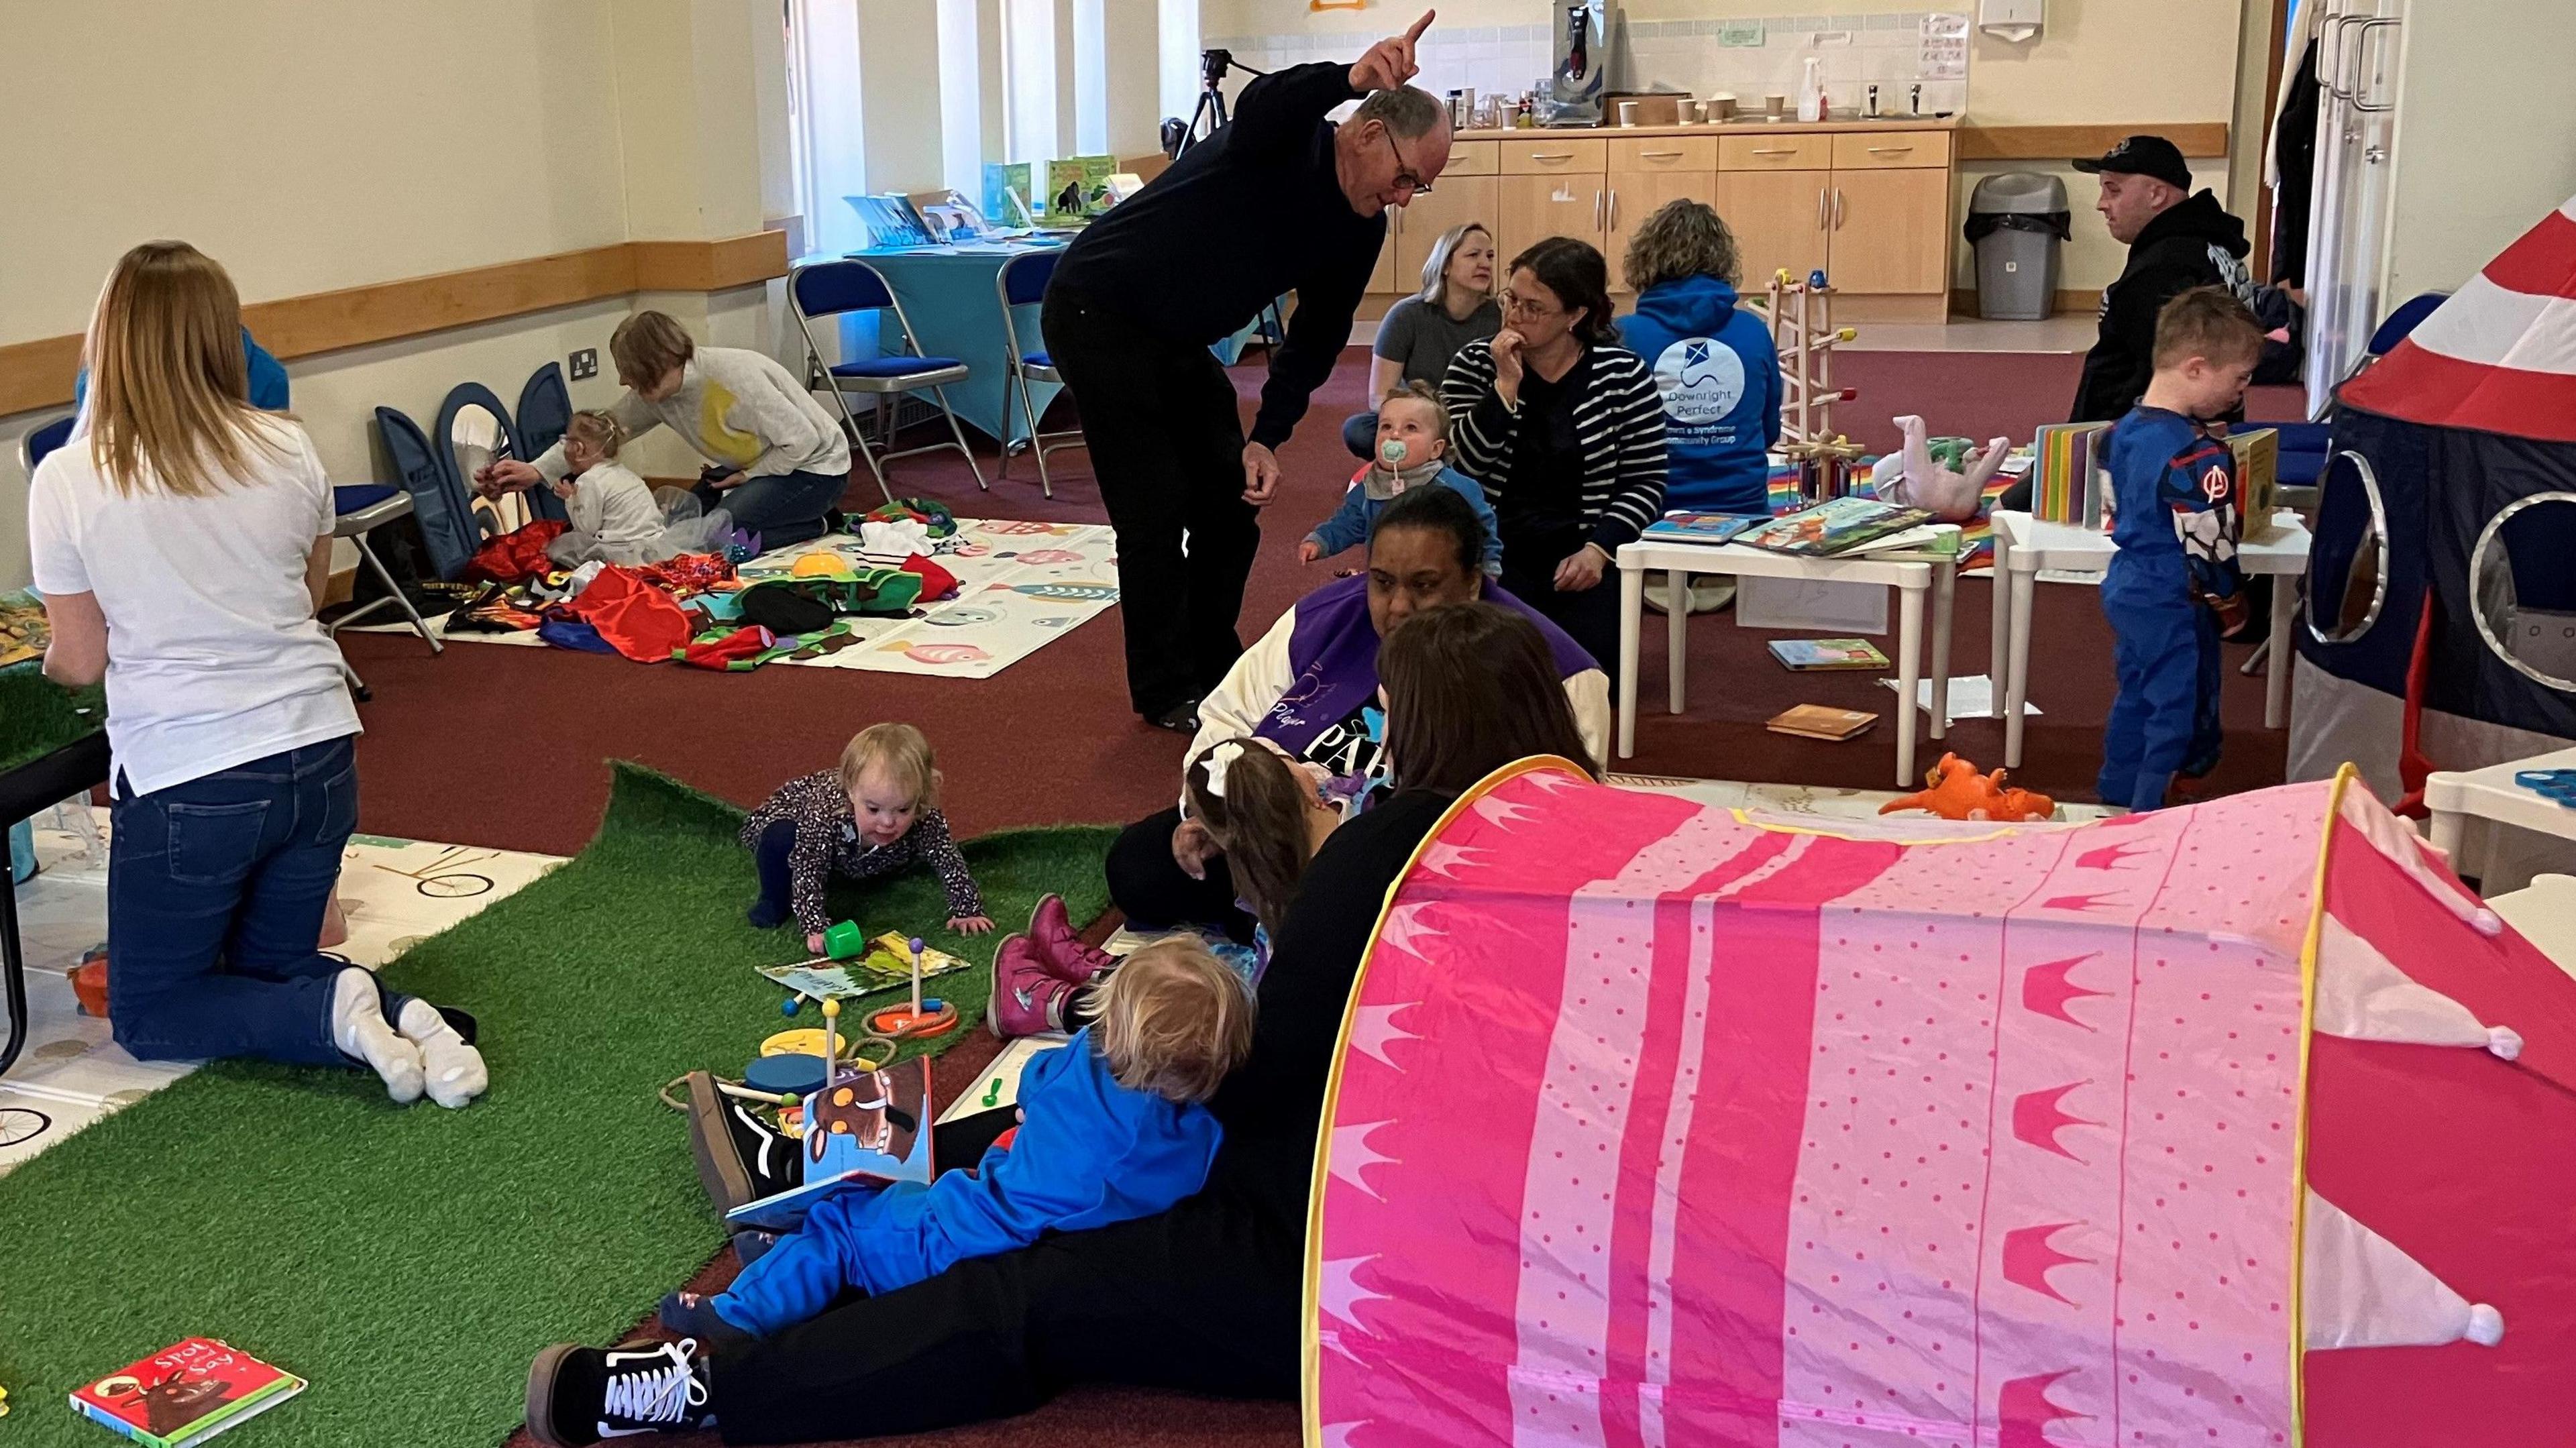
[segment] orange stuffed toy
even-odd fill
[[[2017,788],[2004,788],[2006,771],[1999,768],[1990,775],[1979,774],[1973,763],[1946,752],[1926,777],[1927,789],[1882,804],[1879,814],[1918,808],[1945,819],[2013,822],[2050,819],[2056,808],[2051,797]]]

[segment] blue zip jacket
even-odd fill
[[[1674,510],[1759,514],[1768,513],[1766,450],[1779,441],[1781,387],[1777,356],[1768,324],[1751,311],[1738,308],[1735,287],[1716,277],[1696,276],[1654,284],[1639,295],[1636,314],[1618,319],[1625,346],[1648,363],[1666,414],[1669,471],[1664,506]]]

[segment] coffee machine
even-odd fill
[[[1554,26],[1554,64],[1548,79],[1546,105],[1540,116],[1542,124],[1553,126],[1594,126],[1603,120],[1603,99],[1608,83],[1613,40],[1612,25],[1618,15],[1615,0],[1556,0]]]

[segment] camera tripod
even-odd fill
[[[1202,51],[1202,87],[1191,117],[1185,122],[1176,117],[1166,118],[1159,129],[1162,148],[1167,156],[1176,159],[1190,147],[1229,122],[1228,107],[1220,85],[1229,70],[1241,70],[1253,76],[1268,74],[1236,62],[1229,49],[1215,48]]]

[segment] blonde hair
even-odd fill
[[[1454,255],[1469,233],[1485,234],[1489,246],[1494,244],[1493,233],[1484,223],[1471,221],[1451,226],[1437,238],[1424,262],[1418,299],[1426,305],[1446,309],[1448,296],[1448,269]]]
[[[1409,401],[1424,404],[1430,408],[1434,419],[1431,429],[1436,437],[1444,441],[1450,438],[1449,419],[1444,401],[1431,383],[1416,379],[1406,381],[1389,389],[1379,403],[1380,412],[1386,405],[1402,401]]]
[[[648,310],[632,315],[616,327],[610,340],[610,354],[623,382],[639,390],[657,383],[668,371],[682,366],[694,356],[694,341],[675,319],[659,311]]]
[[[1241,978],[1196,937],[1180,936],[1153,942],[1130,954],[1101,985],[1090,988],[1085,1008],[1093,1017],[1096,1042],[1112,1075],[1123,1086],[1184,1103],[1206,1101],[1251,1051],[1255,1001]]]
[[[2222,364],[2259,358],[2265,340],[2261,325],[2242,301],[2222,286],[2203,286],[2186,289],[2165,303],[2157,315],[2152,348],[2152,365],[2159,370],[2179,366],[2195,357]]]
[[[1662,282],[1704,275],[1740,285],[1742,269],[1737,241],[1720,215],[1704,202],[1683,198],[1666,203],[1638,226],[1623,256],[1623,270],[1629,289],[1639,292]]]
[[[169,494],[208,497],[252,468],[252,446],[283,457],[284,445],[249,404],[247,368],[237,289],[221,266],[186,242],[156,241],[135,246],[118,261],[99,295],[83,350],[90,377],[83,413],[93,465],[119,494],[130,496],[148,483]]]
[[[889,722],[872,725],[856,734],[842,752],[838,765],[838,780],[845,793],[858,789],[862,773],[872,766],[885,770],[912,791],[914,804],[925,809],[937,806],[942,779],[931,747],[922,732],[910,724]]]
[[[617,456],[624,439],[624,429],[610,412],[599,410],[581,410],[573,413],[566,426],[564,436],[568,439],[578,439],[594,447],[603,458],[613,459]]]

